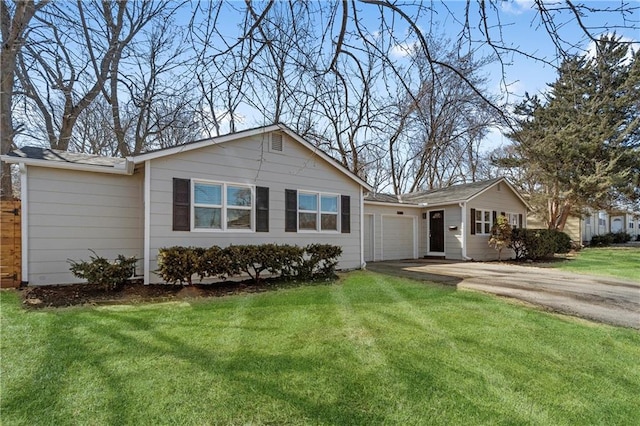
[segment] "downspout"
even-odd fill
[[[27,168],[24,163],[20,163],[19,166],[21,189],[21,285],[28,285],[29,277],[28,234],[28,217],[29,209],[28,207]]]
[[[360,253],[361,269],[366,269],[366,263],[364,260],[364,188],[360,186],[360,209],[359,213],[360,219]]]
[[[144,245],[143,250],[144,262],[143,266],[144,270],[144,285],[150,284],[150,219],[151,205],[150,201],[151,189],[151,173],[150,160],[146,160],[144,170],[145,171],[144,178],[144,194],[143,198],[144,204]]]
[[[472,261],[473,259],[467,256],[467,232],[466,228],[468,222],[466,217],[467,213],[467,202],[462,202],[458,204],[461,209],[461,224],[462,246],[462,256],[463,260],[468,261]]]

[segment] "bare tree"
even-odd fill
[[[2,46],[0,52],[0,154],[7,154],[13,147],[13,140],[18,129],[14,128],[12,113],[15,93],[14,89],[17,58],[26,42],[30,24],[34,17],[50,0],[41,0],[36,3],[32,0],[15,0],[11,2],[7,0],[0,0],[0,12],[2,40]],[[3,199],[12,197],[12,179],[10,167],[0,161],[0,172],[1,178],[0,195]]]

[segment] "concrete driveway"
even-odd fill
[[[604,323],[640,329],[640,284],[624,280],[563,272],[555,269],[530,266],[524,266],[494,262],[461,262],[418,260],[392,261],[367,263],[368,270],[420,280],[436,282],[522,300],[543,307],[552,311],[575,316]]]

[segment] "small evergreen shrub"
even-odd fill
[[[606,247],[612,244],[622,244],[631,241],[631,235],[625,232],[618,232],[616,233],[610,233],[602,235],[594,235],[590,242],[590,246],[595,247]]]
[[[489,246],[493,248],[498,251],[498,260],[501,261],[501,253],[504,248],[508,247],[511,243],[511,237],[513,229],[505,215],[501,215],[496,218],[498,219],[491,229],[491,236],[488,242]]]
[[[550,230],[554,238],[555,246],[554,252],[561,254],[567,253],[571,250],[573,245],[571,239],[568,234],[560,231],[554,230]]]
[[[557,231],[545,229],[535,229],[517,228],[513,230],[511,238],[511,243],[509,247],[514,250],[517,260],[537,260],[545,258],[552,257],[556,250],[556,235]]]
[[[68,261],[71,265],[70,270],[75,277],[87,280],[88,284],[92,284],[101,286],[108,290],[116,290],[135,274],[135,267],[138,260],[136,257],[127,257],[123,255],[118,255],[115,261],[111,262],[107,259],[98,255],[95,251],[91,250],[92,254],[89,261],[82,260],[77,262],[70,259]]]
[[[257,284],[260,280],[261,274],[266,271],[275,275],[279,275],[283,279],[297,279],[302,280],[325,279],[334,277],[338,259],[342,252],[342,248],[338,246],[319,244],[312,244],[302,248],[297,246],[269,244],[261,245],[232,245],[225,248],[214,246],[206,249],[197,247],[178,247],[160,248],[158,258],[158,275],[166,282],[172,284],[192,284],[192,276],[197,275],[201,280],[206,277],[228,278],[245,273]]]

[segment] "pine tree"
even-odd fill
[[[563,230],[568,216],[586,207],[606,208],[617,202],[625,202],[640,199],[640,73],[639,54],[614,37],[602,37],[598,42],[595,57],[577,56],[567,58],[560,66],[557,80],[549,86],[548,92],[543,96],[544,102],[536,96],[527,98],[514,109],[517,116],[515,130],[508,135],[513,140],[517,161],[510,157],[511,164],[526,170],[525,177],[536,190],[531,196],[531,204],[535,213],[545,218],[550,229]]]

